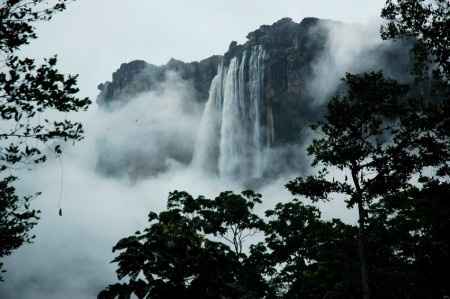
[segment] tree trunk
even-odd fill
[[[363,299],[370,299],[369,275],[368,274],[367,260],[365,246],[366,242],[365,231],[365,211],[361,201],[358,204],[359,221],[358,232],[358,253],[360,261],[361,282],[362,284]]]
[[[352,174],[352,178],[355,186],[356,192],[359,219],[358,220],[358,253],[360,261],[361,282],[363,297],[363,299],[370,299],[369,275],[368,272],[367,259],[365,247],[366,241],[365,230],[366,216],[366,212],[363,205],[363,196],[358,177],[359,172],[355,162],[351,170]]]
[[[443,285],[441,281],[443,276],[441,271],[445,271],[442,266],[442,264],[445,260],[440,253],[442,249],[440,244],[442,239],[440,235],[440,213],[439,206],[440,198],[436,193],[432,191],[429,199],[431,200],[431,242],[431,276],[430,274],[431,282],[430,284],[432,288],[431,292],[433,299],[438,299],[442,298],[441,293],[441,288],[444,284]]]

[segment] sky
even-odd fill
[[[86,139],[75,147],[67,147],[62,160],[49,159],[46,164],[30,172],[21,173],[20,191],[26,194],[43,190],[43,195],[35,201],[35,207],[42,210],[42,218],[34,231],[37,236],[35,244],[23,246],[6,260],[7,282],[0,285],[0,299],[68,299],[93,298],[106,285],[115,281],[111,247],[121,238],[141,229],[145,223],[148,211],[163,208],[168,192],[175,189],[188,190],[195,195],[203,194],[213,196],[221,191],[240,188],[235,182],[206,176],[182,165],[171,163],[169,171],[156,177],[133,184],[99,176],[95,169],[99,140],[105,137],[124,151],[137,147],[144,148],[151,155],[160,139],[159,132],[171,137],[181,132],[194,140],[196,132],[185,128],[187,124],[195,127],[199,120],[197,115],[186,114],[180,107],[189,96],[189,88],[176,82],[165,82],[162,94],[144,94],[118,113],[110,114],[97,110],[94,103],[91,110],[81,116],[86,126]],[[122,63],[140,59],[158,65],[164,64],[172,57],[185,61],[194,61],[225,52],[231,41],[245,42],[247,34],[264,24],[271,24],[283,17],[289,17],[298,22],[305,17],[316,17],[344,21],[348,23],[367,24],[377,19],[385,0],[295,0],[167,0],[163,1],[143,0],[122,1],[116,0],[79,0],[69,5],[68,10],[56,16],[51,22],[40,24],[38,30],[39,38],[24,49],[24,55],[41,58],[58,54],[60,71],[79,74],[80,95],[96,99],[98,84],[111,79],[111,75]],[[337,59],[333,64],[341,71],[352,65],[353,60],[348,58],[359,54],[353,49],[366,43],[364,33],[349,38],[345,32],[335,34],[337,40],[330,41],[330,48],[339,50],[326,55]],[[289,178],[284,177],[261,189],[263,196],[270,199],[263,208],[269,208],[276,201],[290,200],[290,195],[283,187]],[[330,218],[334,212],[350,222],[355,215],[343,206],[333,202],[323,207],[324,214]],[[327,73],[329,81],[338,81],[337,73],[330,73],[326,60],[324,66],[318,65],[318,74]],[[137,129],[135,124],[137,118],[144,119],[143,125]],[[63,208],[63,218],[56,215],[60,204]],[[64,189],[59,184],[62,176]]]
[[[355,23],[366,23],[378,17],[386,0],[317,0],[313,1],[299,0],[168,0],[161,1],[151,0],[134,0],[130,1],[110,0],[78,0],[70,4],[66,11],[58,15],[50,22],[42,24],[38,28],[39,39],[32,42],[25,52],[33,57],[47,57],[58,53],[61,69],[68,72],[80,74],[80,84],[83,95],[94,97],[97,95],[97,85],[110,79],[113,71],[117,70],[121,63],[139,59],[158,65],[165,64],[171,57],[186,61],[195,61],[217,54],[223,54],[232,40],[244,43],[247,34],[264,24],[271,24],[283,17],[289,17],[298,22],[305,17],[317,17]]]

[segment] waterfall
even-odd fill
[[[264,62],[266,54],[262,46],[255,46],[249,51],[244,51],[241,56],[232,58],[226,67],[223,62],[219,65],[217,74],[211,84],[208,100],[206,104],[199,131],[193,161],[193,166],[217,171],[221,176],[227,177],[250,178],[261,177],[264,172],[264,151],[272,140],[273,128],[271,128],[271,109],[266,109],[266,104],[264,100]]]
[[[264,74],[264,59],[265,53],[261,47],[251,55],[249,69],[249,99],[251,121],[253,124],[252,144],[254,148],[252,175],[254,177],[262,177],[264,165],[263,156],[263,149],[264,141],[262,138],[262,123],[261,118],[264,113],[265,115],[265,104],[263,100],[264,96],[263,92]]]
[[[222,108],[223,76],[224,69],[222,64],[220,64],[216,75],[212,80],[209,92],[209,97],[205,107],[200,125],[194,152],[193,161],[193,165],[198,168],[214,171],[217,171],[217,161],[219,152],[219,148],[218,146],[220,138],[219,134],[221,121],[220,122],[221,117],[220,112]]]

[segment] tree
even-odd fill
[[[262,220],[252,212],[254,205],[260,202],[260,195],[249,191],[238,194],[224,192],[212,200],[203,197],[195,198],[185,192],[174,191],[168,197],[167,210],[157,214],[153,212],[149,214],[150,226],[143,231],[119,241],[113,249],[121,253],[112,261],[118,263],[118,279],[128,278],[128,282],[111,285],[99,294],[98,299],[130,298],[133,294],[139,298],[264,298],[270,291],[263,277],[265,265],[260,258],[262,251],[261,246],[252,246],[249,253],[243,252],[243,241],[261,228],[263,224]]]
[[[170,193],[166,210],[159,213],[149,213],[150,226],[143,231],[119,241],[112,250],[120,252],[113,262],[118,264],[117,275],[124,283],[112,284],[99,294],[98,299],[131,298],[132,294],[140,298],[256,298],[279,299],[306,298],[358,298],[358,265],[353,258],[357,251],[353,246],[357,230],[354,226],[345,224],[338,220],[323,221],[317,208],[303,204],[298,200],[277,204],[274,209],[265,212],[266,220],[257,216],[252,210],[261,202],[260,195],[248,190],[240,194],[225,191],[212,200],[202,197],[194,198],[186,192],[174,192]]]
[[[50,20],[55,13],[65,10],[67,0],[58,0],[51,5],[42,0],[31,1],[19,0],[5,0],[0,5],[0,52],[3,59],[3,64],[0,74],[0,120],[2,124],[0,134],[0,258],[10,254],[15,249],[32,240],[30,230],[39,220],[38,212],[30,207],[30,200],[38,195],[19,197],[13,183],[18,179],[14,172],[19,168],[30,168],[32,165],[45,162],[48,154],[52,151],[58,155],[62,153],[61,142],[82,140],[83,135],[83,128],[81,123],[59,118],[50,118],[49,112],[69,113],[87,109],[91,101],[86,98],[78,98],[77,76],[61,74],[56,67],[57,61],[56,57],[46,59],[43,65],[38,65],[34,59],[21,57],[19,52],[22,47],[37,37],[34,25],[38,22]]]
[[[357,234],[357,227],[345,224],[337,219],[326,221],[322,220],[320,211],[312,206],[305,205],[300,201],[295,199],[286,203],[278,203],[273,210],[266,211],[268,221],[264,231],[265,235],[266,259],[274,273],[271,274],[270,285],[276,292],[279,298],[289,299],[294,298],[309,298],[313,299],[324,298],[357,298],[360,291],[358,276],[358,265],[355,261],[354,257],[357,253],[354,246],[354,241]]]
[[[356,206],[358,212],[358,250],[363,298],[368,299],[370,295],[369,267],[366,248],[367,244],[366,228],[368,221],[370,205],[378,200],[387,193],[394,192],[402,187],[410,178],[411,157],[397,147],[390,145],[388,141],[396,132],[395,118],[401,107],[401,100],[408,91],[407,87],[392,80],[385,79],[381,73],[367,73],[359,75],[347,74],[344,80],[348,89],[346,95],[334,97],[328,104],[328,109],[324,120],[314,127],[318,132],[318,138],[314,139],[307,152],[314,157],[313,166],[319,166],[318,175],[298,178],[286,184],[288,188],[294,195],[303,195],[314,201],[323,200],[330,200],[339,194],[344,197],[349,208]],[[402,163],[402,171],[392,172],[392,165]],[[336,176],[329,171],[333,168],[339,172]]]
[[[417,260],[417,266],[421,268],[421,272],[425,274],[422,279],[427,286],[427,298],[441,298],[450,292],[448,284],[443,277],[439,274],[450,266],[450,258],[448,249],[450,244],[447,232],[450,228],[450,206],[447,198],[450,193],[450,105],[450,101],[438,102],[425,98],[420,100],[418,105],[412,104],[401,118],[402,125],[397,135],[397,143],[403,144],[403,151],[413,158],[411,173],[417,180],[411,182],[398,193],[388,194],[382,204],[382,209],[394,216],[389,218],[388,225],[396,223],[409,233],[405,237],[412,236],[401,246],[410,246],[409,250],[403,250],[405,257],[409,255],[412,260]],[[410,252],[413,247],[420,248],[421,252]],[[394,169],[400,169],[401,165],[396,165]]]
[[[407,94],[407,88],[393,81],[389,84],[382,74],[347,75],[345,79],[348,89],[347,96],[334,98],[329,104],[325,122],[318,124],[321,138],[315,139],[308,152],[314,156],[314,166],[323,166],[317,176],[296,179],[287,185],[292,192],[306,196],[314,200],[328,200],[338,193],[346,195],[349,206],[357,205],[359,215],[359,250],[364,298],[370,297],[370,286],[386,285],[376,277],[386,276],[395,281],[405,280],[404,289],[409,288],[410,292],[399,292],[397,297],[415,295],[419,298],[441,298],[449,292],[440,273],[449,266],[448,238],[443,232],[449,229],[449,207],[445,197],[450,193],[449,182],[450,140],[449,75],[449,41],[448,37],[449,17],[449,1],[406,1],[389,1],[381,14],[389,21],[382,29],[383,38],[414,38],[416,42],[414,50],[415,72],[419,88],[413,87],[408,100],[397,101]],[[330,177],[329,172],[334,168],[341,171],[340,176],[346,178],[341,182],[338,177]],[[369,281],[369,271],[375,278]],[[347,183],[347,176],[351,178],[351,184]],[[379,246],[382,241],[386,246]]]
[[[389,39],[414,38],[416,42],[413,53],[417,80],[428,82],[424,91],[418,95],[408,111],[403,117],[403,130],[400,137],[404,143],[409,142],[408,153],[414,153],[416,162],[415,173],[419,178],[417,183],[398,196],[404,203],[408,198],[410,206],[405,210],[416,217],[409,224],[411,234],[420,235],[415,242],[416,246],[423,249],[422,266],[423,272],[427,273],[427,282],[430,286],[431,298],[439,298],[450,293],[449,285],[439,273],[450,267],[449,246],[448,230],[450,229],[449,221],[450,209],[448,198],[450,190],[450,33],[448,29],[450,25],[450,2],[443,0],[426,1],[422,0],[388,0],[381,16],[386,19],[388,23],[382,27],[382,38]],[[388,208],[392,209],[395,204],[389,202]],[[414,220],[421,225],[414,225]]]
[[[413,55],[415,63],[415,73],[420,77],[427,77],[430,69],[434,75],[435,79],[448,81],[450,78],[450,33],[448,29],[450,26],[450,3],[446,0],[388,0],[385,7],[382,9],[381,16],[389,22],[381,28],[381,34],[384,39],[413,38],[416,42],[413,51]]]
[[[448,228],[448,203],[444,198],[449,192],[450,123],[449,94],[449,41],[448,37],[449,17],[449,1],[424,1],[401,0],[387,2],[382,14],[389,22],[381,31],[384,38],[415,38],[414,54],[415,72],[420,88],[412,88],[408,95],[408,89],[394,81],[384,79],[381,73],[354,75],[348,74],[344,80],[347,85],[347,95],[334,98],[330,101],[325,121],[318,125],[319,136],[308,149],[310,154],[314,156],[314,166],[320,166],[318,175],[293,180],[287,186],[293,193],[306,196],[313,200],[329,200],[339,194],[345,196],[349,207],[357,206],[359,217],[358,225],[359,233],[358,242],[363,298],[369,298],[371,294],[378,298],[379,286],[388,283],[378,278],[384,276],[397,282],[404,280],[407,284],[399,283],[411,291],[406,293],[399,291],[398,297],[415,295],[419,297],[441,298],[449,292],[439,272],[448,266],[448,239],[443,233]],[[409,99],[400,101],[407,94]],[[370,285],[377,291],[370,292]],[[373,278],[369,280],[369,272]]]

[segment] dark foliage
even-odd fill
[[[18,196],[13,183],[18,179],[14,174],[17,169],[28,168],[35,164],[45,162],[49,153],[53,152],[57,155],[62,153],[60,141],[80,141],[83,136],[83,129],[80,123],[60,118],[50,118],[49,112],[69,113],[87,109],[90,102],[87,98],[80,99],[76,95],[79,91],[77,87],[77,76],[61,74],[56,67],[57,57],[48,58],[42,65],[37,64],[35,60],[30,58],[20,58],[18,52],[22,46],[28,44],[37,37],[34,26],[36,22],[50,20],[55,13],[64,10],[68,1],[55,1],[53,5],[41,0],[35,1],[5,0],[0,5],[0,54],[2,58],[2,67],[0,73],[0,120],[1,124],[0,137],[0,258],[10,254],[15,249],[32,240],[33,236],[29,233],[31,228],[37,223],[39,213],[30,207],[30,200],[37,195],[22,197]]]
[[[266,221],[253,213],[254,205],[260,203],[260,195],[248,191],[241,194],[225,192],[214,199],[195,198],[184,192],[172,192],[169,197],[167,210],[158,214],[149,213],[150,227],[118,242],[112,250],[120,252],[113,262],[118,264],[117,277],[125,282],[111,285],[100,293],[98,298],[131,298],[132,294],[140,298],[321,298],[357,298],[359,285],[358,266],[354,258],[356,251],[354,245],[357,229],[338,220],[323,221],[317,208],[305,205],[296,200],[283,204],[279,204],[272,210],[266,211]]]
[[[260,202],[260,196],[252,192],[244,192],[240,195],[225,191],[213,200],[202,197],[195,199],[187,193],[175,191],[169,195],[167,210],[158,214],[150,213],[149,220],[151,225],[142,232],[138,232],[133,236],[120,240],[112,250],[121,252],[115,260],[119,267],[117,273],[119,279],[127,277],[129,281],[124,284],[113,284],[99,294],[98,298],[129,298],[133,294],[140,298],[263,298],[269,291],[263,279],[264,267],[254,256],[261,254],[259,246],[252,247],[249,254],[242,251],[242,245],[245,240],[262,228],[263,221],[252,212],[254,205]]]
[[[398,38],[413,38],[417,41],[413,53],[416,64],[415,73],[420,77],[428,76],[428,71],[431,70],[437,79],[450,80],[450,30],[450,2],[446,0],[388,0],[382,11],[381,16],[388,21],[388,24],[382,27],[381,33],[383,38],[387,39]]]

